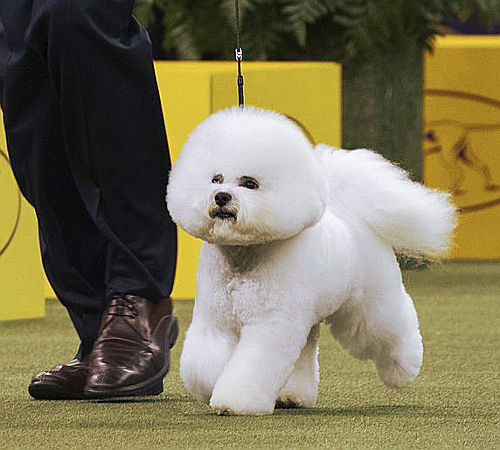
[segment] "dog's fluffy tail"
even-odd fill
[[[448,251],[452,233],[456,223],[455,208],[451,203],[449,195],[429,189],[409,179],[407,173],[378,154],[364,149],[348,151],[337,149],[324,145],[317,145],[315,153],[325,170],[329,185],[329,207],[335,213],[347,218],[354,215],[360,220],[364,220],[378,236],[390,244],[397,252],[412,256],[440,257]]]

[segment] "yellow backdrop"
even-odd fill
[[[453,192],[456,205],[460,208],[459,223],[456,235],[456,245],[450,257],[461,259],[491,259],[500,258],[500,67],[500,36],[448,36],[437,39],[434,54],[425,58],[425,113],[424,178],[426,184]]]
[[[10,320],[40,317],[45,315],[45,295],[40,255],[38,247],[36,218],[32,208],[21,196],[12,173],[6,149],[5,133],[0,125],[0,285],[2,289],[0,295],[0,320]],[[4,122],[0,111],[0,123]]]

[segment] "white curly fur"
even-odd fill
[[[209,117],[191,135],[171,173],[167,197],[169,210],[175,222],[188,233],[204,240],[199,260],[197,293],[192,322],[187,332],[181,358],[181,375],[188,391],[220,413],[247,414],[271,414],[277,402],[289,405],[312,407],[316,403],[319,375],[317,355],[319,322],[323,320],[330,325],[332,334],[354,357],[373,360],[380,378],[387,386],[396,388],[414,380],[422,363],[422,343],[415,308],[403,285],[394,250],[414,255],[440,255],[446,251],[455,222],[454,209],[446,194],[435,192],[409,180],[405,172],[369,150],[345,151],[322,145],[313,148],[294,123],[273,112],[248,107],[221,111]],[[216,216],[215,194],[223,192],[231,195],[231,200],[224,208],[236,217]],[[258,183],[258,189],[245,188],[242,177],[250,177]]]

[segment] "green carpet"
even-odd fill
[[[48,302],[46,319],[0,323],[0,448],[212,448],[451,448],[500,448],[499,431],[499,357],[500,263],[449,263],[423,270],[405,273],[407,288],[415,300],[420,318],[425,350],[422,372],[413,385],[400,391],[387,390],[376,377],[373,366],[347,356],[333,340],[326,328],[322,328],[320,356],[321,378],[318,406],[313,409],[277,410],[273,416],[255,417],[218,417],[206,406],[192,399],[183,388],[178,371],[178,363],[182,342],[178,342],[173,353],[173,366],[165,381],[165,392],[161,396],[141,400],[108,402],[86,401],[33,401],[26,389],[32,373],[70,359],[78,344],[66,313],[56,302]],[[193,302],[180,300],[176,305],[181,324],[181,337],[189,323]]]

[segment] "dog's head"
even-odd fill
[[[168,207],[173,220],[188,233],[205,241],[222,245],[249,245],[289,238],[315,224],[323,215],[326,202],[326,183],[324,174],[312,152],[311,145],[301,131],[293,122],[274,112],[247,107],[224,110],[209,117],[193,131],[170,175],[167,197]]]

